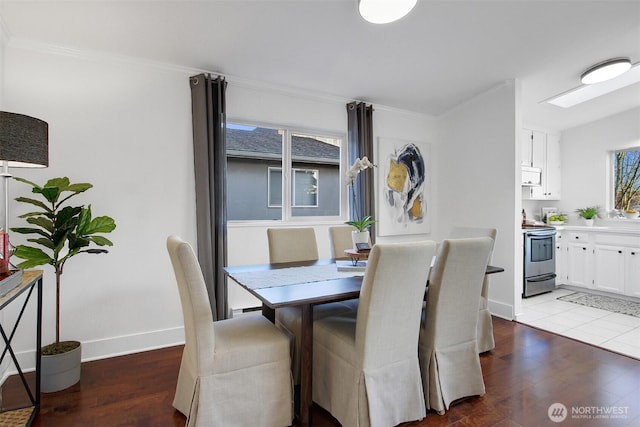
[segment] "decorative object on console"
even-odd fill
[[[40,119],[20,114],[1,111],[0,116],[0,162],[3,168],[0,174],[4,181],[4,222],[1,232],[0,287],[0,295],[7,293],[21,282],[21,274],[17,274],[18,270],[11,268],[10,259],[12,250],[9,240],[9,211],[8,182],[12,175],[9,172],[9,167],[38,168],[48,166],[48,124]]]
[[[43,187],[20,177],[13,178],[32,187],[31,193],[43,196],[44,201],[26,197],[17,197],[16,201],[35,206],[38,210],[26,213],[20,216],[31,226],[10,228],[14,232],[27,235],[34,234],[38,236],[27,240],[43,248],[23,244],[16,247],[15,256],[24,260],[17,267],[22,268],[31,268],[47,264],[54,267],[56,279],[56,342],[42,348],[43,356],[41,390],[47,392],[61,390],[75,384],[80,379],[80,343],[76,341],[60,341],[60,284],[63,268],[71,257],[83,253],[97,254],[109,252],[105,249],[90,247],[92,243],[98,246],[113,246],[112,242],[100,234],[112,232],[116,227],[114,220],[109,216],[92,217],[91,206],[62,206],[71,198],[93,187],[90,183],[71,183],[68,177],[50,179]],[[47,369],[51,363],[50,358],[66,358],[70,351],[75,355],[69,366],[51,371]]]
[[[624,214],[627,219],[634,219],[639,217],[639,212],[636,210],[631,208],[624,211]]]

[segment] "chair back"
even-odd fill
[[[464,343],[476,341],[476,330],[478,315],[478,308],[482,285],[492,246],[492,239],[488,237],[444,240],[440,246],[434,266],[431,272],[426,310],[425,329],[425,338],[433,343],[432,348],[449,347]]]
[[[415,357],[418,343],[420,320],[430,261],[436,250],[436,243],[432,241],[377,244],[371,250],[361,290],[356,325],[356,347],[362,358],[363,368],[370,369]]]
[[[329,235],[331,243],[331,257],[337,259],[345,259],[349,257],[343,251],[353,248],[352,231],[356,231],[356,228],[350,225],[345,225],[343,226],[337,226],[329,227]]]
[[[177,282],[182,308],[185,333],[185,346],[184,357],[188,357],[192,366],[198,366],[199,371],[204,364],[198,358],[213,355],[215,346],[212,314],[205,282],[198,260],[190,244],[184,241],[180,237],[173,235],[167,238],[167,247]]]
[[[451,231],[449,238],[452,239],[468,238],[483,237],[489,237],[495,242],[497,231],[495,228],[483,228],[479,227],[459,226],[454,226]],[[492,251],[494,245],[492,243]]]
[[[318,254],[317,243],[314,228],[271,228],[267,229],[269,249],[270,263],[280,263],[318,260]]]

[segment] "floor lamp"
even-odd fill
[[[4,182],[4,218],[3,229],[4,233],[8,233],[9,229],[9,198],[8,191],[9,181],[12,176],[9,171],[9,167],[24,167],[31,168],[48,166],[48,124],[42,120],[21,114],[0,111],[0,163],[3,167],[0,175]],[[6,273],[9,267],[10,248],[8,242],[8,235],[4,234],[3,238],[1,268]]]

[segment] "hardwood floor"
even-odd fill
[[[551,426],[640,426],[640,361],[514,322],[494,318],[496,349],[481,356],[481,360],[486,388],[486,396],[463,399],[451,407],[443,417],[431,412],[420,422],[409,423],[402,426]],[[34,423],[37,427],[108,426],[183,426],[186,418],[171,407],[182,347],[172,347],[148,352],[85,363],[82,367],[82,378],[80,383],[64,391],[42,395],[41,410]],[[572,408],[581,411],[626,411],[622,418],[610,419],[572,418]],[[547,414],[549,406],[555,402],[564,404],[569,412],[568,419],[558,424],[551,422]],[[314,426],[340,426],[329,414],[315,406],[312,414]]]

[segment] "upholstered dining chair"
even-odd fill
[[[345,427],[358,426],[393,426],[404,422],[422,419],[426,414],[417,351],[422,305],[430,264],[424,261],[432,258],[435,253],[435,241],[401,243],[382,243],[373,246],[363,280],[357,314],[330,316],[314,322],[313,362],[313,400],[329,412]]]
[[[420,332],[419,355],[426,407],[442,415],[449,407],[451,402],[460,398],[477,395],[484,395],[485,390],[476,339],[477,310],[482,284],[482,277],[485,273],[492,246],[492,239],[487,237],[444,240],[440,246],[431,273],[427,301]]]
[[[332,258],[339,259],[348,259],[344,252],[345,250],[353,248],[352,231],[356,231],[356,228],[350,225],[344,225],[340,226],[335,226],[329,227],[329,233],[331,244],[331,252]],[[371,246],[371,241],[369,241],[369,246]]]
[[[488,306],[489,284],[489,277],[485,274],[482,280],[482,287],[481,296],[478,313],[477,336],[478,351],[481,353],[492,350],[495,346],[492,318]],[[494,246],[497,233],[496,228],[484,228],[460,226],[454,226],[450,234],[450,238],[462,238],[485,237],[490,237],[493,241],[491,252]],[[491,262],[491,255],[488,261]]]
[[[211,310],[203,276],[197,259],[191,246],[177,236],[168,236],[167,246],[178,286],[184,320],[185,342],[173,406],[187,417],[187,427],[236,426],[253,426],[278,427],[291,425],[293,417],[293,393],[290,369],[290,343],[288,337],[263,316],[253,315],[213,322]]]
[[[267,232],[270,258],[270,263],[281,263],[305,261],[313,261],[318,259],[318,251],[314,228],[268,228]],[[301,349],[301,307],[283,307],[276,310],[275,317],[275,324],[291,338],[293,343],[292,352],[292,371],[295,385],[300,383]],[[314,320],[331,315],[350,312],[354,309],[348,303],[334,302],[314,306],[313,311]]]
[[[312,261],[318,259],[318,252],[315,232],[313,228],[310,227],[306,228],[268,228],[267,231],[269,250],[270,263],[279,263],[301,261]]]

